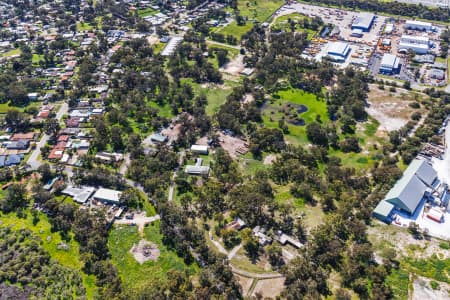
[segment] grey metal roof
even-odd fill
[[[375,209],[374,209],[373,213],[380,216],[387,218],[393,209],[394,207],[394,205],[384,200],[382,200],[382,202],[381,200]]]
[[[368,29],[370,28],[375,15],[371,13],[361,13],[355,20],[352,25],[352,27],[359,27],[363,28]]]
[[[430,186],[436,178],[437,174],[430,164],[423,160],[414,159],[405,171],[402,176],[387,194],[384,200],[388,201],[397,207],[409,212],[409,213],[413,213],[420,202],[428,186]]]
[[[434,181],[437,177],[437,173],[434,169],[427,161],[423,160],[417,160],[417,159],[412,161],[408,169],[410,168],[415,171],[414,172],[416,176],[426,184],[426,185],[431,186]]]

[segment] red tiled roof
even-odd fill
[[[12,141],[25,140],[33,140],[35,135],[34,132],[30,132],[28,133],[18,133],[14,134],[11,138]]]

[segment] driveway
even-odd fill
[[[36,144],[36,148],[34,149],[27,162],[29,166],[30,166],[32,170],[36,170],[42,163],[39,159],[39,157],[41,153],[41,147],[44,147],[48,141],[50,137],[49,135],[45,134],[44,133],[40,141]],[[60,122],[63,116],[64,115],[68,113],[69,107],[68,105],[65,101],[61,106],[56,114],[56,118]]]

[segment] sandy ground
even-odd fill
[[[404,126],[408,121],[413,112],[418,111],[408,106],[414,101],[411,95],[405,89],[397,88],[397,92],[389,92],[387,86],[384,90],[380,90],[377,86],[372,84],[368,96],[369,107],[367,109],[368,114],[375,118],[380,124],[379,130],[386,131],[390,131],[397,130]]]
[[[267,155],[264,159],[263,164],[265,165],[269,165],[273,163],[276,159],[277,158],[276,155],[272,154]]]
[[[147,261],[152,260],[154,260],[153,261],[158,259],[160,255],[160,251],[156,245],[146,240],[142,239],[137,245],[135,243],[133,246],[130,250],[130,252],[136,260],[137,261],[141,264],[142,264]]]
[[[423,277],[419,277],[414,280],[413,287],[413,291],[409,298],[412,300],[436,299],[450,299],[450,285],[445,283],[439,282],[439,286],[436,290],[432,289],[430,284],[431,280]]]
[[[220,138],[220,144],[222,148],[228,152],[231,156],[236,158],[236,157],[240,155],[240,153],[236,152],[240,149],[245,151],[244,152],[248,151],[248,147],[247,142],[239,138],[226,135],[220,132],[219,134]]]
[[[275,279],[259,280],[257,283],[253,291],[252,296],[256,296],[256,293],[259,293],[264,298],[270,298],[274,299],[281,294],[281,293],[284,288],[284,283],[285,279],[283,278],[273,278]]]
[[[234,58],[234,59],[227,63],[224,67],[220,68],[220,71],[223,72],[236,76],[238,76],[240,73],[245,67],[243,61],[244,55],[240,54]]]
[[[172,123],[172,125],[162,130],[161,133],[165,136],[167,136],[169,143],[177,140],[181,130],[182,124],[177,124],[173,125]]]
[[[395,249],[398,253],[398,257],[403,256],[411,256],[413,253],[413,257],[425,259],[430,257],[434,254],[438,255],[438,257],[450,257],[450,251],[443,249],[439,246],[440,241],[435,239],[428,240],[417,240],[410,234],[408,232],[406,228],[400,228],[397,226],[387,225],[378,221],[374,221],[375,226],[368,227],[369,240],[374,244],[376,250],[378,246],[387,244]]]
[[[148,35],[147,40],[150,45],[157,44],[159,43],[159,38],[156,36],[149,36]]]
[[[250,290],[254,279],[238,275],[235,274],[235,276],[242,288],[242,293],[244,296],[248,294]]]
[[[246,103],[250,103],[254,101],[255,100],[253,95],[251,93],[247,93],[244,97],[243,101],[241,101],[245,104]]]

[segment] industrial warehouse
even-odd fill
[[[303,57],[320,61],[324,59],[331,61],[336,67],[345,68],[350,66],[369,71],[373,76],[384,80],[392,77],[403,82],[408,81],[413,88],[419,86],[427,86],[442,87],[446,85],[448,80],[447,64],[441,62],[440,36],[445,27],[441,25],[410,19],[395,19],[381,15],[363,12],[349,11],[332,8],[327,8],[301,3],[292,3],[284,6],[282,10],[282,14],[297,13],[311,17],[320,16],[327,25],[320,35],[313,37],[310,43],[302,53]],[[439,68],[434,64],[438,62]]]
[[[351,50],[351,49],[347,43],[341,42],[333,42],[335,43],[330,43],[330,44],[327,51],[327,57],[333,61],[340,62],[344,62],[347,57]]]
[[[438,173],[428,160],[418,159],[414,159],[404,172],[402,176],[391,189],[373,211],[373,216],[378,219],[386,223],[404,227],[410,226],[410,223],[416,223],[420,228],[427,229],[429,234],[437,237],[448,238],[450,235],[450,210],[448,188],[448,184],[438,179]]]
[[[398,72],[400,67],[400,61],[398,57],[392,54],[387,53],[383,55],[383,56],[380,67],[380,73],[389,74],[393,74]]]

